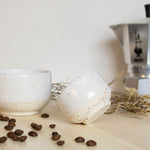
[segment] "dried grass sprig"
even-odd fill
[[[116,79],[113,79],[109,84],[108,82],[108,86],[112,85],[114,83],[118,80],[121,78],[119,77],[122,77],[124,73],[124,71],[120,71],[122,72],[118,74],[115,78]]]
[[[118,91],[116,92],[117,91],[112,91],[111,98],[111,105],[109,109],[108,108],[107,112],[105,112],[106,114],[111,113],[118,111],[123,112],[121,111],[128,112],[129,112],[133,114],[143,115],[147,115],[145,114],[150,113],[150,95],[140,95],[136,89],[132,88],[130,88],[126,87],[125,89],[119,92]]]
[[[51,97],[52,100],[57,100],[59,96],[63,90],[69,83],[70,82],[63,83],[65,82],[62,82],[58,83],[54,83],[52,84]]]

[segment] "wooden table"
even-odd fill
[[[38,123],[43,125],[42,131],[38,131],[39,137],[28,137],[27,141],[23,143],[13,141],[10,139],[7,140],[6,143],[0,144],[0,150],[93,150],[150,150],[150,118],[127,116],[119,114],[114,114],[104,115],[99,118],[96,122],[89,125],[74,124],[70,123],[67,119],[57,108],[55,101],[50,101],[46,108],[43,109],[41,113],[45,112],[50,114],[50,118],[41,118],[40,115],[36,115],[23,117],[15,117],[17,121],[16,126],[14,130],[19,128],[24,130],[26,135],[31,129],[30,124],[33,122]],[[74,140],[76,136],[81,136],[85,137],[85,140],[93,139],[97,142],[97,146],[93,147],[89,147],[84,143],[77,144]],[[62,135],[61,139],[65,141],[65,145],[61,146],[56,145],[56,142],[51,140],[51,135],[52,131],[57,131]],[[3,136],[7,134],[7,131],[3,128],[7,123],[0,121],[0,136]],[[51,123],[56,123],[56,129],[49,129],[49,124],[53,124]]]

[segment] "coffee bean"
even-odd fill
[[[6,125],[4,128],[7,130],[12,130],[13,128],[13,126]]]
[[[37,125],[35,129],[36,130],[38,131],[42,129],[42,125]]]
[[[10,120],[9,118],[9,123],[13,123],[11,122],[15,123],[17,121],[13,118],[11,118]]]
[[[52,136],[59,135],[58,132],[52,132]]]
[[[76,137],[75,140],[77,143],[82,143],[86,140],[82,137]]]
[[[56,127],[56,124],[50,124],[49,127],[53,129],[54,128]]]
[[[15,134],[14,132],[8,132],[7,135],[7,137],[12,138],[16,135]]]
[[[15,134],[18,136],[22,135],[24,132],[23,130],[17,129],[16,131],[15,129]]]
[[[0,115],[0,122],[3,117],[3,115]]]
[[[87,146],[96,146],[97,143],[93,140],[88,140],[86,143]]]
[[[16,135],[15,135],[12,137],[13,141],[19,141],[19,137]]]
[[[61,137],[61,135],[54,135],[54,137],[53,135],[51,139],[55,141],[60,139]]]
[[[13,122],[9,122],[8,125],[13,127],[17,125]]]
[[[62,140],[58,141],[57,140],[57,145],[60,146],[64,145],[65,143],[65,141],[60,141]]]
[[[27,136],[21,136],[19,139],[20,142],[23,142],[27,140]]]
[[[9,117],[6,117],[4,116],[0,119],[3,121],[8,121],[9,119]]]
[[[38,124],[34,123],[31,123],[31,127],[34,128],[36,128],[34,127]]]
[[[31,131],[27,134],[30,136],[35,137],[39,135],[35,132],[35,131]]]
[[[2,143],[6,142],[7,138],[6,136],[2,136],[1,138],[0,136],[0,143]]]
[[[42,129],[42,125],[39,125],[35,123],[31,123],[31,127],[36,130],[38,131]]]
[[[49,116],[49,114],[45,113],[44,113],[40,116],[43,118],[48,118]]]

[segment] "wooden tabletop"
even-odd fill
[[[50,103],[43,109],[41,113],[46,112],[44,113],[49,113],[50,117],[48,118],[40,118],[40,114],[31,116],[21,117],[15,117],[17,121],[14,129],[23,129],[26,136],[31,129],[32,131],[30,124],[33,122],[40,124],[42,124],[43,127],[41,131],[37,131],[38,133],[38,137],[28,137],[27,142],[16,142],[9,139],[5,142],[7,143],[0,144],[0,150],[93,150],[150,150],[150,118],[140,117],[136,117],[118,114],[111,114],[107,115],[105,114],[102,116],[95,122],[89,125],[74,124],[70,123],[64,115],[57,108],[55,101],[50,101]],[[77,143],[73,140],[78,136],[83,136],[87,142],[87,140],[92,139],[96,141],[98,144],[94,147],[89,147],[84,143]],[[65,140],[65,144],[62,146],[58,146],[55,141],[51,141],[51,135],[52,131],[56,131],[61,134],[61,140]],[[4,130],[4,126],[8,123],[0,121],[0,136],[6,135],[8,131]],[[54,129],[49,128],[49,124],[53,124],[54,123],[56,124],[56,128]]]

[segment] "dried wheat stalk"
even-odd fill
[[[105,113],[107,114],[112,113],[118,111],[130,112],[132,114],[143,115],[147,115],[150,111],[150,95],[140,95],[137,90],[133,88],[125,87],[123,90],[119,91],[112,91],[111,96],[111,105],[109,109]],[[123,70],[113,81],[108,84],[109,86],[113,83],[115,83],[123,74]]]
[[[105,113],[109,114],[107,113],[112,113],[118,111],[124,111],[122,110],[129,112],[133,113],[131,114],[145,115],[150,112],[150,95],[140,95],[137,91],[137,90],[133,88],[128,88],[127,86],[124,90],[119,92],[120,91],[112,91],[111,101],[111,105],[107,112]]]

